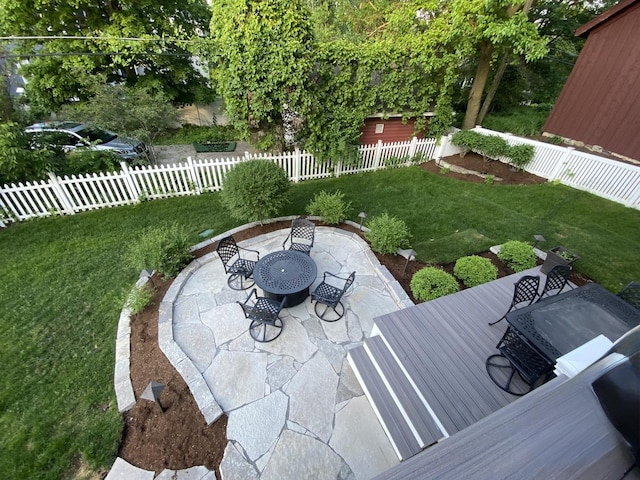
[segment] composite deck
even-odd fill
[[[401,430],[402,453],[398,455],[403,461],[428,446],[472,425],[519,398],[501,390],[490,379],[485,369],[485,359],[497,351],[496,346],[507,327],[506,319],[492,327],[487,324],[503,316],[511,302],[515,282],[523,275],[540,275],[542,285],[545,276],[536,267],[529,270],[376,318],[372,336],[360,349],[366,351],[371,360],[362,362],[362,350],[352,351],[349,357],[357,376],[364,385],[375,384],[374,393],[368,396],[378,412],[393,409],[383,403],[394,401],[405,419],[404,423],[378,415],[388,434],[393,437],[389,430]],[[419,446],[405,439],[411,432]],[[391,393],[379,392],[384,383]]]

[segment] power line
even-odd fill
[[[12,41],[17,40],[55,40],[59,39],[78,40],[108,40],[131,41],[138,41],[143,42],[147,41],[154,42],[170,42],[193,43],[197,43],[202,40],[185,40],[172,37],[143,38],[139,37],[122,37],[100,36],[83,36],[61,35],[53,35],[51,36],[0,36],[0,40]]]

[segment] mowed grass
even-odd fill
[[[201,240],[197,234],[211,227],[218,234],[241,223],[231,218],[219,203],[219,194],[213,193],[21,223],[0,231],[0,250],[2,254],[0,297],[0,358],[3,368],[0,396],[0,478],[73,478],[81,466],[98,471],[108,469],[115,457],[123,426],[113,391],[113,374],[117,321],[127,292],[131,289],[139,273],[127,264],[125,253],[146,227],[171,222],[182,224],[192,236],[194,244]],[[316,192],[341,190],[352,204],[350,219],[357,221],[357,212],[366,211],[370,218],[385,211],[406,221],[413,235],[412,245],[421,260],[437,263],[450,261],[512,239],[532,241],[534,234],[541,233],[548,239],[543,248],[563,245],[581,256],[575,268],[614,291],[633,279],[640,279],[640,212],[561,185],[506,186],[463,183],[442,175],[432,175],[416,167],[299,183],[291,188],[291,201],[281,215],[304,214],[307,204]]]

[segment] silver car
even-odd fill
[[[125,161],[132,164],[147,163],[149,156],[149,152],[145,143],[134,139],[119,136],[112,132],[87,124],[66,121],[62,122],[50,122],[34,124],[26,128],[25,132],[38,137],[37,142],[60,147],[67,152],[80,148],[85,148],[93,150],[105,150],[113,152]]]

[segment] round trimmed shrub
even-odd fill
[[[315,196],[306,207],[307,214],[320,216],[325,223],[330,224],[337,224],[347,217],[347,212],[350,208],[350,203],[344,201],[344,193],[337,191],[334,193],[328,193],[324,190],[314,195]]]
[[[221,201],[229,210],[233,217],[241,220],[261,222],[265,219],[276,215],[287,202],[290,183],[286,173],[281,167],[269,160],[262,159],[243,162],[237,165],[225,175],[223,183],[223,189],[221,193]]]
[[[458,258],[454,267],[454,274],[458,279],[462,281],[465,286],[472,287],[497,279],[497,269],[493,264],[490,259],[475,255]]]
[[[536,265],[536,256],[532,246],[525,242],[512,240],[507,242],[502,245],[500,251],[497,256],[502,261],[510,268],[516,272],[520,272],[527,269],[532,268]]]
[[[411,236],[408,227],[404,221],[395,217],[391,217],[386,213],[373,218],[368,224],[369,231],[364,234],[371,244],[371,248],[376,252],[383,254],[395,254],[399,248],[409,248],[409,241]]]
[[[423,301],[428,301],[443,296],[455,293],[460,289],[455,278],[450,274],[442,270],[435,267],[425,267],[414,274],[410,282],[410,286],[413,296],[417,299]]]

